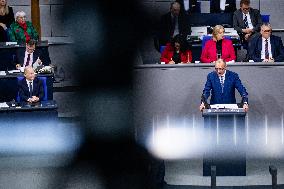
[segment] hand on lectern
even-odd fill
[[[246,111],[244,112],[248,112],[249,108],[248,104],[244,104],[243,107],[243,109]]]
[[[199,108],[201,112],[202,111],[203,111],[204,108],[205,110],[205,106],[204,102],[202,102]]]

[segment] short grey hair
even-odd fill
[[[271,30],[272,28],[271,24],[267,22],[268,23],[263,23],[261,26],[261,28],[267,26],[265,27],[269,27]]]
[[[18,16],[19,17],[25,17],[26,15],[27,14],[23,11],[20,11],[16,12],[15,17],[17,21]]]

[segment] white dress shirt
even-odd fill
[[[224,73],[224,74],[220,76],[219,75],[220,84],[221,82],[221,76],[223,76],[223,83],[224,85],[225,81],[226,69]]]
[[[30,86],[30,82],[31,82],[32,90],[33,88],[33,82],[34,81],[30,81],[26,79],[27,84],[29,89],[29,91],[31,91]]]
[[[226,0],[220,0],[220,8],[223,12],[225,10]]]
[[[189,0],[183,0],[184,4],[184,8],[186,12],[187,11],[190,9],[189,4]]]
[[[265,59],[265,44],[266,42],[265,41],[266,39],[262,37],[262,46],[261,55],[261,59],[265,60],[263,59]],[[272,55],[271,48],[270,37],[266,40],[268,40],[268,46],[269,58],[273,58]]]
[[[25,54],[23,66],[24,68],[26,65],[26,63],[28,56],[29,53],[26,51],[25,50]],[[32,54],[31,52],[30,57],[29,65],[32,66],[33,60],[33,52]]]
[[[243,14],[243,21],[245,17],[246,14],[247,16],[247,20],[249,28],[249,29],[253,29],[253,26],[251,20],[249,12],[248,14],[241,13]]]

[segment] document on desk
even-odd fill
[[[22,71],[18,70],[11,70],[7,72],[11,74],[14,73],[20,73]]]
[[[0,104],[0,108],[9,108],[9,107],[6,102],[1,102]]]
[[[223,108],[230,109],[238,109],[238,105],[236,104],[212,104],[214,105],[210,105],[211,109],[223,109],[221,108],[225,109]]]
[[[6,74],[6,72],[4,71],[0,71],[0,75],[3,76],[7,75]]]

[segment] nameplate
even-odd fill
[[[12,45],[17,45],[17,42],[6,42],[6,44],[7,46]]]

